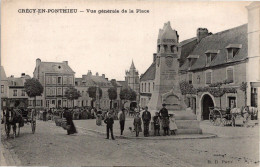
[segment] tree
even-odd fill
[[[108,94],[110,101],[111,99],[111,104],[113,104],[113,100],[116,100],[117,98],[117,89],[114,87],[110,88],[108,90]],[[111,106],[110,104],[110,108],[111,110]]]
[[[120,93],[120,99],[125,102],[123,103],[124,105],[127,101],[128,100],[132,101],[136,100],[136,96],[137,96],[135,91],[131,90],[133,89],[128,89],[127,88],[123,89]]]
[[[97,92],[97,87],[96,86],[93,86],[89,87],[87,91],[89,95],[90,98],[92,98],[92,102],[94,102],[96,100]],[[99,99],[103,98],[102,97],[102,89],[98,87]]]
[[[65,97],[68,99],[73,101],[73,108],[74,106],[74,100],[79,99],[77,98],[81,97],[80,93],[77,89],[73,87],[69,87],[65,92]]]
[[[29,97],[33,98],[33,97],[35,98],[34,107],[36,107],[36,96],[41,96],[41,95],[43,92],[43,87],[39,81],[38,79],[34,78],[30,79],[27,79],[24,85],[25,89],[25,91]]]

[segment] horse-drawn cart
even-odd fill
[[[18,109],[15,109],[11,110],[7,110],[4,114],[3,121],[7,138],[9,138],[10,137],[11,127],[13,131],[13,137],[19,136],[20,132],[20,128],[24,126],[24,124],[31,124],[32,132],[34,135],[36,128],[36,112],[33,110],[29,112],[25,111],[27,110]]]
[[[224,126],[231,125],[232,123],[232,115],[230,113],[230,109],[222,110],[224,109],[214,107],[210,107],[209,110],[210,110],[209,117],[210,122],[214,125],[219,126]]]

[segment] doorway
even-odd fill
[[[212,98],[207,94],[203,96],[202,99],[202,120],[207,120],[209,119],[209,115],[210,111],[209,109],[210,107],[214,107],[214,103]]]

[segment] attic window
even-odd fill
[[[61,69],[61,66],[58,66],[59,69]]]
[[[241,47],[242,49],[242,45],[240,44],[230,44],[226,47],[227,51],[227,60],[231,60],[235,57],[238,52]]]
[[[199,57],[199,55],[189,55],[187,58],[189,62],[189,67],[191,67]]]

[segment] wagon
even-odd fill
[[[7,138],[9,138],[11,130],[11,127],[13,127],[13,133],[14,137],[19,136],[20,132],[20,128],[24,126],[24,124],[28,124],[30,123],[33,135],[35,133],[36,127],[36,113],[35,111],[29,112],[28,113],[23,110],[19,109],[15,109],[10,112],[7,112],[4,117],[4,123],[5,131]],[[8,114],[10,115],[7,115]]]
[[[210,112],[209,115],[209,119],[212,124],[216,126],[224,126],[231,125],[232,123],[232,117],[230,113],[230,109],[228,108],[225,110],[222,109],[217,107],[209,107]]]

